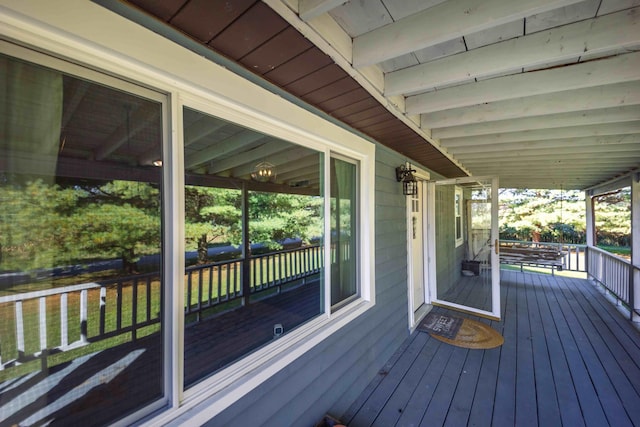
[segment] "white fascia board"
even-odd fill
[[[589,20],[583,21],[517,38],[512,39],[437,60],[389,73],[385,77],[385,95],[413,93],[429,89],[467,81],[471,78],[479,78],[497,75],[522,69],[579,57],[584,54],[597,54],[640,45],[640,7]]]
[[[581,89],[569,92],[560,92],[533,96],[435,112],[421,115],[421,124],[432,129],[445,127],[530,117],[614,107],[622,105],[640,105],[639,81],[622,83]]]
[[[452,0],[437,5],[367,33],[355,38],[353,43],[354,57],[353,66],[357,68],[377,63],[469,34],[539,13],[577,3],[581,0],[487,0],[480,2],[476,0]]]
[[[640,79],[640,53],[631,53],[610,58],[577,64],[560,68],[524,73],[456,86],[438,91],[408,97],[406,103],[408,112],[413,114],[420,113],[425,113],[517,98],[619,83]]]

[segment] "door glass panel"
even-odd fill
[[[456,184],[463,191],[456,191],[456,185],[448,184],[435,186],[439,213],[436,218],[437,300],[486,312],[493,313],[492,292],[492,221],[491,182],[474,182],[466,184]],[[459,246],[455,245],[461,229],[463,244]],[[453,208],[453,212],[447,212],[448,207]],[[462,211],[454,212],[459,206]],[[462,221],[463,226],[455,221]]]

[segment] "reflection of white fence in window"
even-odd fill
[[[160,323],[160,281],[157,273],[149,273],[96,283],[90,283],[0,297],[0,312],[6,315],[13,311],[13,319],[3,317],[4,327],[0,332],[0,370],[34,360],[39,359],[46,368],[48,355],[70,350],[113,337],[131,334],[127,341],[136,341],[140,329]],[[8,331],[13,327],[15,334]]]
[[[66,351],[117,336],[123,336],[122,342],[136,341],[141,329],[160,323],[160,304],[161,298],[160,279],[157,273],[149,273],[96,283],[90,283],[0,297],[0,311],[3,315],[0,331],[0,370],[34,360],[40,359],[45,368],[48,355]],[[185,272],[185,315],[195,315],[195,320],[202,320],[206,312],[228,302],[242,298],[241,268],[242,260],[232,260],[188,267]],[[324,251],[322,245],[312,245],[251,257],[251,294],[255,295],[268,290],[279,292],[281,286],[306,279],[320,272],[324,265]],[[143,335],[155,332],[147,329]]]

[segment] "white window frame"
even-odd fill
[[[454,186],[454,232],[455,246],[457,247],[461,246],[464,242],[464,225],[463,221],[464,215],[464,198],[463,189],[458,186]],[[460,218],[459,224],[460,228],[460,238],[457,237],[457,225],[458,223],[457,218]]]
[[[15,2],[0,10],[0,25],[3,37],[33,49],[87,66],[87,74],[99,69],[99,75],[109,74],[168,95],[169,118],[163,126],[168,133],[163,160],[165,188],[172,202],[165,206],[168,225],[164,231],[167,248],[167,284],[171,283],[172,295],[168,295],[165,316],[165,398],[140,410],[134,415],[150,414],[160,406],[167,407],[165,411],[144,422],[147,426],[167,423],[179,417],[192,423],[202,423],[212,418],[375,305],[375,238],[374,223],[375,145],[368,141],[256,85],[220,66],[92,2],[62,0],[58,2],[43,2],[35,9],[29,2]],[[182,225],[184,221],[184,180],[182,122],[182,109],[185,105],[252,129],[325,152],[325,173],[329,157],[335,152],[359,163],[359,217],[358,232],[360,257],[359,270],[359,297],[334,313],[329,311],[279,339],[277,345],[268,345],[224,369],[186,391],[182,390],[183,316],[184,296],[181,291],[184,278],[184,230]],[[128,417],[117,424],[128,424],[134,417]]]

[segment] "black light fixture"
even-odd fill
[[[396,168],[396,178],[398,182],[402,182],[404,195],[418,195],[418,184],[413,174],[416,170],[412,169],[404,165],[402,165]]]

